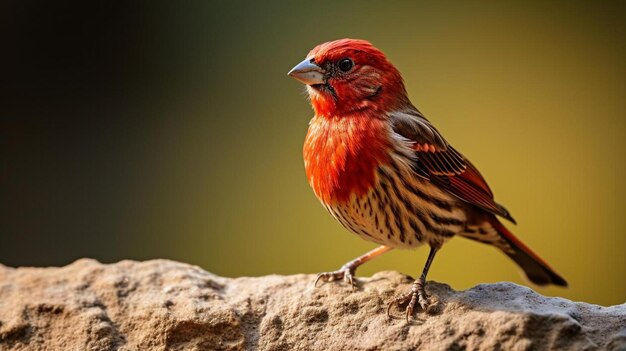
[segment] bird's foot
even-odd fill
[[[343,265],[339,270],[331,272],[323,272],[318,274],[316,279],[314,283],[314,287],[317,287],[318,281],[326,282],[330,282],[339,280],[343,280],[353,288],[356,286],[354,278],[354,275],[356,267],[353,267],[349,265]]]
[[[425,283],[422,279],[417,279],[413,284],[410,291],[407,293],[399,296],[389,303],[387,310],[387,314],[389,318],[392,318],[391,313],[391,309],[395,304],[399,307],[407,303],[408,302],[405,312],[406,321],[409,323],[414,311],[417,306],[421,307],[422,311],[426,311],[429,305],[428,296],[427,297],[424,287]]]

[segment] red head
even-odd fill
[[[403,82],[399,72],[387,59],[383,53],[367,41],[354,39],[342,39],[321,44],[311,50],[306,59],[292,69],[288,74],[308,85],[308,90],[316,115],[328,117],[339,116],[353,112],[370,110],[378,112],[386,112],[400,107],[408,102]],[[373,114],[382,118],[385,114]]]

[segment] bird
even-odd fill
[[[407,323],[418,308],[426,312],[430,302],[425,290],[427,274],[436,254],[445,243],[456,235],[496,247],[519,265],[531,283],[567,287],[567,282],[502,224],[500,218],[516,223],[507,209],[495,201],[493,193],[482,175],[469,159],[452,146],[437,129],[410,101],[400,72],[387,58],[383,52],[365,40],[344,38],[319,44],[310,51],[304,60],[290,70],[288,75],[305,84],[314,114],[309,124],[303,147],[304,166],[308,182],[325,209],[348,230],[380,246],[345,264],[336,271],[319,273],[314,283],[343,280],[353,287],[356,268],[374,258],[393,249],[410,249],[427,244],[430,250],[421,274],[413,283],[410,290],[394,298],[387,306],[388,316],[394,305],[400,308],[404,305]]]

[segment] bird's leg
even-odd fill
[[[435,255],[441,246],[431,246],[429,254],[422,273],[420,277],[413,282],[411,289],[411,291],[396,298],[391,302],[389,304],[387,310],[387,315],[391,318],[390,312],[392,305],[400,305],[408,302],[408,305],[406,309],[406,319],[408,324],[417,302],[424,312],[428,306],[427,296],[425,291],[426,277]]]
[[[384,245],[378,247],[355,259],[343,265],[339,270],[332,272],[324,272],[317,275],[314,285],[316,288],[318,281],[328,282],[342,279],[347,282],[350,286],[354,287],[354,275],[357,267],[374,258],[392,249],[391,247],[385,246]]]

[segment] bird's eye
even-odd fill
[[[339,61],[338,64],[339,69],[345,72],[347,72],[351,70],[354,64],[352,60],[348,58],[344,58]]]

